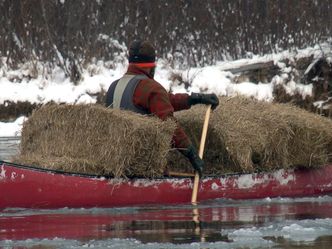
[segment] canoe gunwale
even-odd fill
[[[36,171],[48,173],[61,174],[63,175],[74,176],[89,178],[93,178],[116,179],[120,179],[118,178],[131,180],[140,179],[148,179],[155,180],[172,179],[193,178],[193,175],[192,177],[188,176],[168,176],[166,175],[162,177],[149,178],[142,176],[135,176],[117,177],[106,175],[100,175],[84,173],[75,172],[71,172],[60,170],[42,168],[37,166],[31,165],[26,165],[9,162],[4,160],[0,160],[0,167],[2,166],[1,165],[5,164],[9,166],[13,166],[19,168]],[[248,173],[242,172],[226,173],[218,175],[209,175],[203,174],[202,179],[207,178],[213,178],[215,177],[220,178],[234,176],[238,176],[252,174],[263,174],[270,173],[272,172],[264,171],[260,171],[258,172],[254,172]],[[297,170],[299,169],[294,169]]]

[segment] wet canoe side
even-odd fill
[[[15,207],[34,208],[87,207],[108,207],[159,204],[190,203],[193,179],[189,178],[166,178],[150,180],[146,179],[108,179],[101,177],[56,172],[25,166],[12,164],[7,162],[0,162],[0,208]],[[332,193],[332,164],[322,168],[306,170],[280,170],[270,173],[263,173],[232,175],[226,175],[219,177],[207,177],[201,180],[198,195],[198,201],[220,198],[247,199],[274,197],[298,197]]]

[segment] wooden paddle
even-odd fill
[[[202,133],[199,150],[199,155],[202,160],[204,151],[205,143],[207,132],[208,126],[211,110],[211,105],[209,105],[206,112],[205,117]],[[197,202],[197,198],[199,183],[199,176],[198,172],[195,172],[194,183],[192,194],[191,202],[194,204]]]
[[[167,175],[170,176],[187,177],[193,177],[196,175],[193,173],[188,173],[180,172],[171,171],[167,172]]]

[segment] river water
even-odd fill
[[[222,248],[305,248],[309,249],[332,248],[332,196],[318,196],[307,198],[280,198],[240,201],[220,199],[201,203],[197,205],[147,206],[114,208],[70,209],[66,208],[50,210],[24,209],[10,209],[0,210],[0,248],[15,248],[19,249],[28,248],[38,249],[43,248],[102,248],[125,249],[137,248],[142,249],[151,249]],[[15,152],[7,143],[0,151],[1,158],[9,157]],[[13,139],[6,140],[16,148],[18,143]]]
[[[172,248],[283,248],[332,248],[332,196],[319,196],[307,198],[279,198],[256,200],[240,201],[220,199],[202,203],[198,205],[149,206],[114,208],[70,209],[66,208],[51,210],[19,209],[6,209],[0,211],[0,248],[105,248],[124,249],[139,248],[143,249]]]

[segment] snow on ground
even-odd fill
[[[7,122],[0,122],[0,137],[15,136],[20,136],[21,134],[21,130],[23,123],[26,119],[25,117],[19,117],[13,122],[5,123]]]
[[[284,83],[289,69],[279,60],[307,57],[311,55],[315,58],[322,54],[322,50],[327,49],[320,46],[294,51],[286,51],[279,54],[273,54],[262,56],[253,56],[249,59],[244,59],[233,61],[225,61],[216,63],[216,65],[199,68],[192,68],[185,70],[171,69],[167,62],[161,59],[158,62],[155,79],[163,85],[167,90],[171,90],[175,93],[192,92],[213,92],[219,95],[226,96],[243,95],[265,101],[272,101],[273,97],[272,93],[274,85]],[[39,63],[32,65],[28,63],[23,65],[18,70],[9,70],[5,65],[5,58],[0,58],[3,66],[0,69],[0,86],[1,90],[0,101],[1,105],[7,100],[15,102],[20,101],[28,101],[32,103],[46,103],[50,101],[66,103],[96,103],[96,98],[92,96],[102,90],[106,91],[111,83],[120,77],[125,73],[127,66],[127,62],[121,63],[124,58],[117,59],[113,62],[106,62],[98,61],[83,69],[83,78],[79,84],[75,85],[65,75],[62,69],[58,67],[51,69],[45,70],[46,66]],[[227,70],[249,64],[254,63],[272,61],[282,69],[283,74],[275,76],[270,83],[266,84],[249,82],[243,82],[239,84],[233,83],[234,75]],[[21,117],[12,123],[8,123],[0,122],[0,136],[8,136],[19,135],[24,118]],[[290,94],[296,91],[304,95],[311,95],[312,91],[312,85],[304,85],[290,81],[285,84],[286,91]],[[184,81],[191,82],[191,86],[186,90],[183,84],[178,84],[170,80],[172,74],[180,74]],[[33,77],[37,72],[37,76]]]

